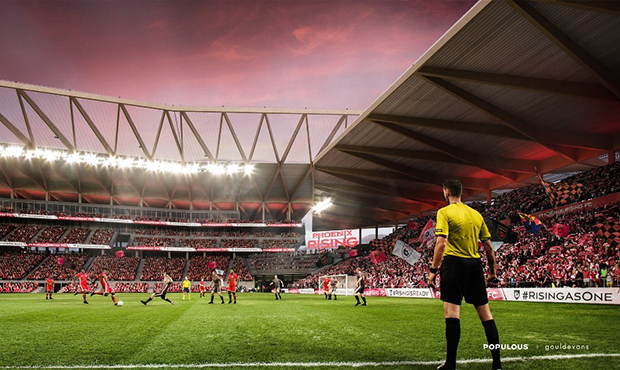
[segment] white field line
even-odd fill
[[[297,367],[301,368],[316,367],[348,367],[352,368],[363,367],[415,366],[428,366],[437,365],[441,363],[440,361],[385,361],[383,362],[263,362],[241,363],[208,363],[186,364],[144,364],[88,365],[28,366],[2,366],[0,369],[147,369],[170,368],[203,368],[254,367],[262,368],[277,367]],[[502,362],[535,361],[592,358],[613,358],[620,357],[620,353],[590,353],[588,354],[547,355],[524,357],[507,357],[502,359]],[[469,359],[459,360],[457,364],[484,363],[488,363],[492,362],[490,358],[480,358],[476,359]]]

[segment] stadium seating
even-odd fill
[[[144,281],[155,281],[163,279],[163,272],[169,273],[173,280],[181,280],[186,261],[184,258],[176,258],[154,257],[146,257],[144,263],[144,265],[140,279]]]
[[[240,281],[251,281],[253,280],[252,276],[247,267],[246,264],[241,257],[236,257],[234,258],[232,268],[238,276]]]
[[[64,227],[48,227],[43,229],[39,235],[35,238],[34,243],[57,243],[62,236],[68,229]]]
[[[203,278],[207,281],[209,280],[212,272],[214,269],[209,268],[209,263],[214,262],[216,263],[216,269],[222,270],[226,273],[228,269],[229,260],[229,256],[221,255],[207,255],[206,257],[200,256],[193,256],[190,260],[190,266],[188,271],[188,275],[189,279],[193,281],[197,281]]]
[[[7,237],[6,241],[17,242],[24,242],[24,243],[28,242],[41,230],[40,226],[25,225],[19,227],[12,233]]]
[[[72,228],[63,239],[61,242],[63,243],[74,244],[83,244],[88,236],[90,234],[91,230],[87,228]]]
[[[11,224],[4,224],[0,225],[0,239],[2,239],[12,231],[15,229],[15,226]]]
[[[13,253],[9,253],[0,255],[0,280],[11,280],[24,278],[28,272],[43,260],[45,256],[41,254]]]
[[[257,247],[258,241],[259,240],[253,239],[223,239],[221,243],[223,248],[253,248]]]
[[[33,291],[38,288],[39,284],[35,282],[17,282],[11,281],[13,282],[0,282],[0,293],[29,293]]]
[[[166,247],[170,246],[176,242],[174,238],[140,237],[136,237],[133,241],[133,245],[140,245],[154,247]]]
[[[614,286],[620,286],[620,248],[614,247],[604,238],[594,233],[594,225],[606,222],[620,222],[620,206],[616,203],[601,208],[568,213],[561,216],[541,219],[546,228],[542,229],[538,236],[526,231],[524,227],[516,227],[515,231],[520,235],[516,244],[505,244],[496,252],[498,263],[498,276],[501,286],[514,287],[591,286],[607,286],[606,282],[601,279],[601,270],[607,268],[607,273],[612,274]],[[371,241],[371,245],[377,250],[383,251],[387,256],[387,261],[374,264],[368,256],[350,258],[291,284],[293,288],[317,288],[319,277],[328,274],[344,274],[353,275],[356,268],[360,266],[368,275],[369,284],[374,287],[426,287],[426,278],[432,257],[432,248],[422,249],[418,241],[419,231],[400,228],[383,239]],[[419,251],[423,257],[414,265],[410,266],[403,260],[391,255],[393,244],[398,239],[407,242]],[[571,231],[569,236],[562,238],[552,235],[552,228],[555,223],[569,225]],[[424,220],[418,220],[419,225],[423,225]],[[486,265],[485,254],[481,254]]]
[[[89,270],[89,275],[96,276],[101,273],[104,268],[108,268],[108,275],[111,280],[120,280],[125,281],[130,280],[134,280],[140,263],[140,257],[123,257],[119,258],[112,256],[97,256]]]
[[[216,247],[217,241],[217,239],[181,239],[180,242],[184,247],[199,248],[209,248]]]
[[[494,199],[492,206],[487,206],[486,203],[478,202],[469,205],[490,217],[498,219],[508,219],[517,212],[532,213],[552,208],[549,199],[541,185],[537,184],[533,184],[505,193]],[[620,161],[610,165],[600,167],[574,175],[562,181],[561,184],[568,184],[579,183],[583,185],[582,190],[580,194],[575,195],[573,202],[602,196],[620,191]]]
[[[28,279],[37,280],[43,280],[51,276],[54,280],[68,280],[72,279],[76,272],[76,271],[83,267],[88,259],[87,255],[77,254],[70,254],[66,255],[62,254],[51,254],[53,255],[48,255],[41,265],[29,274],[28,275]],[[59,264],[58,259],[64,257],[67,261],[66,265]]]
[[[115,292],[120,293],[144,293],[148,292],[149,288],[149,287],[148,283],[120,283],[116,282],[113,288]]]
[[[109,245],[114,234],[114,230],[104,229],[97,229],[93,234],[88,244],[103,245]]]
[[[269,270],[292,269],[307,269],[316,268],[316,264],[321,256],[320,254],[305,254],[283,253],[270,253],[266,254],[253,254],[251,264],[257,270]]]

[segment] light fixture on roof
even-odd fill
[[[315,212],[313,213],[319,214],[324,211],[331,207],[333,204],[331,199],[329,198],[326,199],[316,204],[312,208],[312,210]]]
[[[15,145],[0,145],[0,157],[11,158],[38,159],[53,162],[61,161],[70,165],[77,165],[84,164],[95,167],[99,167],[113,169],[141,169],[153,172],[158,172],[170,174],[179,174],[188,175],[207,172],[216,175],[230,174],[228,175],[241,174],[249,175],[254,171],[254,166],[250,164],[229,163],[226,165],[219,163],[186,163],[170,161],[154,160],[124,156],[108,155],[100,153],[78,152],[71,152],[59,149],[43,148],[31,149],[26,147]]]

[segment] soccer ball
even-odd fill
[[[123,306],[123,301],[118,301],[117,306]]]

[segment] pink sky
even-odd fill
[[[323,1],[173,2],[111,1],[89,2],[68,1],[62,2],[0,2],[0,79],[2,79],[170,104],[364,109],[371,103],[471,7],[475,1]]]

